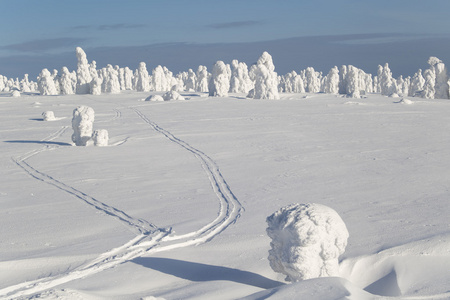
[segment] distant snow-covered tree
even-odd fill
[[[86,54],[81,47],[77,47],[76,50],[76,54],[78,62],[77,63],[77,79],[76,94],[89,94],[90,90],[90,83],[92,79],[92,77],[90,71],[90,67],[87,59]]]
[[[280,98],[278,90],[278,76],[275,71],[275,67],[273,63],[272,56],[268,52],[264,52],[258,60],[255,66],[251,68],[250,76],[254,78],[255,84],[254,89],[250,91],[248,97],[256,99],[278,99]]]
[[[312,93],[316,93],[320,92],[321,77],[319,72],[316,72],[313,67],[308,67],[305,71],[306,85],[305,90],[306,88],[306,92]]]
[[[361,90],[361,86],[359,73],[359,69],[349,64],[348,68],[347,79],[346,77],[347,85],[347,97],[356,98],[361,98],[361,93],[360,95]]]
[[[442,99],[449,99],[449,82],[448,84],[449,78],[447,72],[446,66],[445,65],[441,60],[436,57],[430,57],[427,63],[431,66],[429,67],[434,71],[435,77],[435,98]]]
[[[103,78],[104,85],[105,87],[104,92],[107,93],[113,93],[115,94],[120,93],[120,85],[119,81],[118,72],[111,64],[108,64],[105,70]]]
[[[73,111],[72,126],[74,132],[72,135],[72,140],[76,146],[86,146],[88,141],[91,139],[93,130],[93,124],[95,116],[94,111],[91,107],[85,106],[79,106]]]
[[[253,88],[253,83],[250,78],[248,73],[248,69],[247,65],[243,62],[238,62],[238,60],[233,60],[231,64],[230,93],[248,93],[249,90]]]
[[[41,95],[58,95],[58,92],[56,88],[54,80],[51,74],[48,70],[48,69],[44,68],[39,75],[38,80],[38,88]]]
[[[195,91],[196,89],[197,81],[197,77],[195,73],[192,69],[189,69],[185,80],[185,84],[184,84],[187,91],[191,91],[189,90]]]
[[[426,69],[424,73],[424,81],[425,79],[423,90],[421,94],[422,99],[423,98],[430,99],[434,99],[435,97],[435,91],[436,75],[433,69]]]
[[[69,71],[67,67],[63,67],[61,70],[60,85],[61,90],[61,94],[66,95],[70,95],[75,93],[74,89],[73,88],[73,80],[72,75]]]
[[[158,65],[152,72],[152,87],[154,91],[167,91],[167,80],[166,75],[162,66]]]
[[[338,94],[339,92],[339,71],[337,67],[338,66],[336,66],[331,69],[326,77],[326,79],[324,85],[324,92],[328,94]]]
[[[205,66],[200,65],[196,73],[197,77],[197,81],[195,90],[198,92],[208,92],[209,74],[207,70],[207,67]]]
[[[408,95],[411,96],[419,96],[421,92],[422,92],[424,88],[425,80],[422,75],[422,71],[420,68],[414,75],[411,80],[411,82]]]
[[[209,96],[226,97],[228,96],[228,92],[230,88],[230,84],[227,67],[223,61],[217,61],[213,67],[212,71],[212,75],[209,82],[208,88],[209,92]]]
[[[132,90],[133,88],[133,72],[127,67],[125,67],[124,70],[124,81],[125,89],[128,90]]]
[[[396,80],[392,77],[392,73],[389,67],[388,63],[386,63],[383,67],[379,66],[378,69],[378,79],[380,86],[381,94],[387,96],[391,96],[398,93],[397,88]]]
[[[149,74],[147,70],[146,65],[144,62],[140,62],[139,67],[136,72],[135,78],[136,80],[135,87],[136,91],[146,91],[144,92],[150,91],[150,81]]]

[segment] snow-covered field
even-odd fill
[[[155,93],[123,92],[121,94],[50,96],[24,95],[14,98],[5,93],[0,95],[1,126],[0,191],[0,298],[95,299],[222,299],[381,299],[385,296],[394,296],[398,299],[450,299],[450,101],[412,98],[408,101],[376,95],[355,99],[323,94],[281,94],[281,100],[249,100],[242,94],[210,98],[204,93],[181,93],[188,101],[147,102],[142,100]],[[270,240],[266,233],[266,217],[286,204],[310,202],[322,204],[335,209],[346,224],[350,235],[347,248],[340,262],[341,277],[313,279],[287,285],[283,276],[272,271],[267,258]],[[71,113],[79,105],[91,106],[95,112],[94,129],[107,129],[110,139],[108,147],[76,147],[72,145]],[[43,111],[54,111],[56,121],[41,121]]]

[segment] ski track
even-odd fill
[[[4,299],[16,299],[39,293],[76,279],[83,278],[117,266],[138,257],[164,251],[206,243],[218,235],[237,220],[244,209],[231,190],[214,160],[204,153],[178,138],[152,121],[137,108],[130,107],[144,122],[157,132],[163,135],[169,140],[190,152],[198,159],[210,182],[213,190],[220,203],[220,208],[216,218],[198,230],[182,235],[172,235],[172,228],[162,229],[142,219],[136,219],[130,216],[123,211],[108,205],[38,170],[27,163],[26,159],[45,151],[57,149],[57,146],[48,146],[35,150],[17,158],[12,158],[14,162],[32,177],[66,192],[99,210],[123,222],[140,235],[125,244],[100,255],[94,260],[69,272],[18,284],[0,290],[0,297]],[[41,141],[50,141],[62,135],[68,127],[66,126]],[[116,116],[121,118],[121,112],[116,109]]]

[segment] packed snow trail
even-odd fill
[[[67,273],[18,284],[0,290],[0,296],[9,299],[22,297],[38,293],[73,280],[83,278],[117,266],[138,257],[154,253],[206,243],[219,234],[238,219],[243,209],[242,205],[234,195],[215,162],[204,153],[178,138],[149,119],[142,112],[135,108],[131,108],[143,121],[170,140],[193,154],[200,162],[211,183],[212,188],[220,203],[220,209],[216,218],[198,230],[182,235],[171,235],[172,229],[160,229],[145,220],[133,218],[122,211],[108,205],[76,189],[61,182],[29,165],[25,160],[43,151],[57,149],[57,147],[36,150],[17,158],[13,158],[14,162],[33,177],[56,187],[84,201],[90,205],[116,218],[139,231],[139,235],[124,245],[102,254],[96,259]],[[68,127],[63,129],[42,141],[49,141],[61,135]]]

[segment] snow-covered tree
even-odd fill
[[[424,80],[425,80],[422,93],[421,92],[421,97],[423,98],[430,99],[434,99],[435,97],[435,91],[436,75],[433,69],[426,69],[424,73]]]
[[[197,77],[197,81],[195,90],[198,92],[208,92],[209,75],[207,69],[207,67],[205,66],[200,65],[196,73]]]
[[[435,77],[435,87],[434,85],[435,93],[435,98],[440,99],[449,99],[449,82],[448,84],[449,79],[445,65],[441,60],[436,57],[430,57],[427,63],[431,66],[429,67],[434,71]]]
[[[340,255],[344,253],[349,234],[344,223],[336,211],[326,206],[319,204],[311,203],[309,204],[293,204],[282,208],[267,218],[268,227],[266,232],[271,239],[269,254],[269,260],[271,268],[276,272],[286,275],[286,280],[293,282],[320,277],[339,276],[339,266],[338,259]]]
[[[248,72],[248,66],[243,62],[238,62],[238,60],[233,60],[231,64],[230,93],[248,93],[249,90],[253,88],[253,83],[250,79]]]
[[[379,66],[378,69],[378,79],[380,87],[381,94],[387,96],[391,96],[398,93],[397,88],[396,80],[392,77],[392,73],[389,67],[388,63],[386,63],[383,67]]]
[[[75,93],[74,89],[73,88],[73,84],[74,78],[72,77],[72,73],[70,73],[67,67],[63,67],[61,70],[60,84],[61,92],[62,95],[71,95]]]
[[[136,91],[146,91],[144,92],[150,91],[150,81],[149,74],[147,70],[146,65],[144,62],[139,62],[139,67],[136,71],[135,78],[136,82],[135,83],[135,87]]]
[[[275,71],[275,67],[273,63],[272,56],[268,52],[264,52],[258,60],[255,66],[251,68],[250,75],[251,79],[253,77],[255,82],[255,86],[253,90],[250,91],[248,97],[256,99],[278,99],[280,98],[278,90],[278,76]]]
[[[167,91],[167,80],[166,75],[162,66],[158,65],[152,72],[152,87],[154,91]]]
[[[348,66],[348,71],[346,79],[347,83],[347,97],[356,98],[361,98],[361,93],[360,95],[361,90],[361,86],[359,73],[359,69],[351,65]]]
[[[184,84],[187,91],[195,91],[197,82],[197,77],[195,73],[192,69],[189,69],[187,73],[186,79]]]
[[[223,61],[217,61],[213,67],[212,71],[212,75],[210,79],[208,87],[209,91],[209,96],[226,97],[228,96],[228,92],[230,87],[230,84],[228,74],[227,67]]]
[[[107,93],[116,93],[114,94],[120,93],[120,87],[118,70],[114,69],[112,65],[108,64],[106,68],[104,73],[103,82],[105,87],[104,92]]]
[[[90,66],[88,62],[86,54],[82,48],[77,46],[76,50],[76,54],[78,62],[77,63],[77,79],[76,94],[89,94],[90,92],[90,83],[92,79],[92,77],[90,71]]]
[[[133,72],[127,67],[125,67],[124,70],[124,79],[125,89],[128,90],[132,90],[133,88]]]
[[[43,69],[39,75],[38,80],[38,88],[41,95],[58,95],[58,92],[56,88],[54,80],[47,68]]]
[[[338,94],[339,92],[339,71],[337,67],[338,66],[336,66],[331,69],[326,77],[324,84],[324,92],[328,94]]]
[[[411,96],[418,96],[422,92],[424,88],[425,80],[422,75],[422,71],[420,68],[414,75],[411,80],[411,82],[408,95]]]
[[[313,67],[308,67],[305,71],[306,86],[305,87],[306,92],[312,93],[316,93],[320,92],[321,85],[320,87],[321,82],[320,73],[315,71]]]
[[[86,146],[87,142],[91,139],[93,131],[93,124],[95,116],[94,115],[94,111],[91,107],[85,106],[79,106],[73,111],[72,126],[74,132],[72,135],[72,140],[76,146]]]

